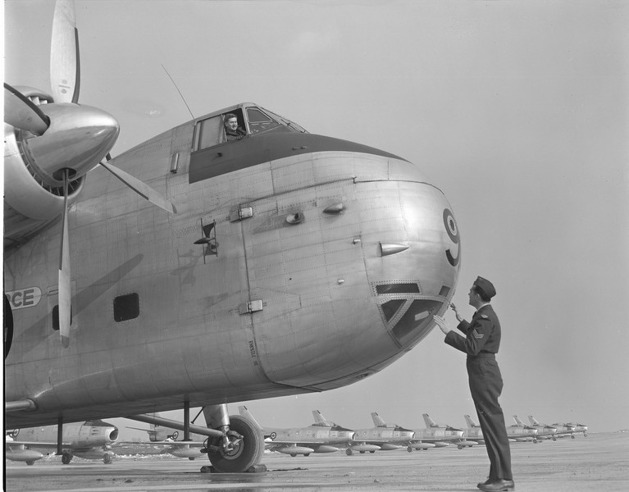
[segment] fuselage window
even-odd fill
[[[247,108],[247,114],[249,125],[250,130],[253,135],[270,131],[282,126],[272,119],[257,108]]]
[[[116,297],[113,302],[114,312],[114,319],[116,322],[120,322],[137,318],[140,312],[139,305],[139,295],[136,293]]]

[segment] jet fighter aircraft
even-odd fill
[[[425,429],[415,429],[413,442],[409,444],[407,449],[409,453],[414,449],[425,449],[426,444],[431,444],[435,447],[444,447],[455,443],[459,450],[467,447],[471,447],[477,444],[474,440],[465,440],[465,432],[461,429],[455,428],[448,425],[442,425],[435,423],[428,414],[422,414],[425,424]]]
[[[542,424],[532,424],[528,426],[522,422],[516,414],[513,417],[516,425],[523,428],[526,427],[531,427],[537,430],[537,439],[542,441],[552,439],[554,442],[556,439],[557,429],[556,427]]]
[[[54,15],[51,57],[52,92],[5,84],[4,304],[5,308],[5,415],[7,428],[21,428],[129,415],[146,422],[145,413],[204,406],[208,456],[216,471],[240,472],[259,466],[265,444],[253,422],[227,413],[227,403],[329,390],[359,381],[385,368],[423,340],[434,327],[433,315],[445,313],[456,288],[460,265],[460,235],[453,211],[442,191],[414,164],[385,150],[308,132],[295,123],[255,103],[238,103],[183,123],[118,156],[108,156],[120,130],[114,116],[79,103],[78,32],[72,0],[58,0]],[[224,122],[234,114],[245,135],[240,140],[227,140]]]
[[[574,423],[568,422],[570,423],[555,423],[551,425],[557,427],[558,431],[558,437],[565,437],[565,435],[570,435],[574,439],[576,433],[583,433],[584,437],[588,437],[587,436],[588,427],[584,424]]]
[[[526,425],[522,426],[517,424],[506,427],[507,436],[510,441],[517,442],[531,442],[529,441],[537,442],[537,429]],[[468,426],[466,440],[475,441],[480,444],[484,444],[484,441],[480,425],[476,424],[469,415],[464,415]]]
[[[301,455],[308,456],[312,453],[329,453],[338,451],[340,447],[345,447],[353,440],[354,431],[334,424],[330,424],[317,418],[317,411],[312,411],[316,421],[312,426],[297,428],[274,428],[262,427],[253,416],[246,406],[239,406],[239,414],[257,424],[264,436],[266,443],[266,449],[293,456]]]
[[[102,459],[105,464],[110,464],[115,454],[111,447],[117,441],[119,434],[118,427],[99,420],[93,420],[80,423],[68,424],[62,427],[61,450],[58,449],[58,426],[46,426],[13,430],[5,444],[5,458],[14,461],[23,461],[32,466],[35,461],[56,450],[62,455],[62,464],[69,464],[74,456],[86,459]]]
[[[412,430],[404,428],[396,424],[388,424],[379,416],[377,412],[372,412],[371,415],[375,427],[356,430],[354,437],[355,443],[345,451],[348,455],[352,455],[355,450],[363,454],[368,451],[373,453],[377,450],[393,450],[408,446],[409,442],[413,439],[414,433]]]
[[[543,427],[546,428],[554,428],[556,432],[552,435],[553,439],[569,436],[575,437],[574,436],[575,427],[565,424],[555,424],[551,425],[539,423],[531,414],[528,418],[531,425],[532,426],[538,429]]]
[[[136,451],[144,446],[150,447],[152,449],[158,449],[160,454],[170,454],[176,457],[185,458],[192,460],[202,456],[206,437],[202,435],[196,434],[189,435],[189,440],[183,440],[183,436],[176,430],[156,424],[151,424],[150,428],[145,428],[129,427],[127,428],[146,431],[149,437],[149,443],[144,442],[120,443],[124,446],[131,446]],[[159,417],[157,412],[152,415]]]

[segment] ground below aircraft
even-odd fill
[[[251,420],[228,414],[226,403],[329,390],[357,382],[385,368],[423,340],[434,327],[433,315],[445,313],[456,288],[460,265],[460,233],[447,198],[416,165],[389,152],[332,137],[308,133],[301,126],[254,103],[237,104],[187,121],[112,159],[109,154],[121,129],[114,117],[101,110],[79,103],[78,33],[72,0],[58,0],[53,21],[51,56],[51,92],[5,84],[4,304],[5,308],[5,418],[9,429],[77,422],[85,418],[132,417],[145,422],[145,413],[203,406],[207,428],[195,431],[210,438],[205,450],[216,471],[241,472],[259,466],[265,443]],[[234,114],[245,135],[241,140],[229,140],[224,124]]]

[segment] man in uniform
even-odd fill
[[[238,121],[236,115],[229,113],[224,117],[224,122],[227,141],[232,141],[239,140],[246,136],[246,131],[238,126]]]
[[[500,322],[489,301],[496,293],[493,283],[479,276],[469,291],[469,302],[476,310],[471,322],[467,322],[459,315],[455,305],[451,304],[459,323],[457,327],[465,336],[465,338],[449,328],[444,319],[439,316],[434,316],[434,320],[446,336],[444,342],[467,354],[467,368],[471,393],[481,427],[491,465],[488,481],[478,484],[478,488],[484,491],[507,491],[515,488],[512,476],[510,450],[503,413],[498,401],[503,387],[503,381],[495,356],[500,346],[501,332]]]

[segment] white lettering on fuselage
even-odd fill
[[[41,301],[41,290],[37,287],[31,287],[29,288],[21,289],[19,290],[6,292],[6,294],[13,310],[27,308],[36,306]]]

